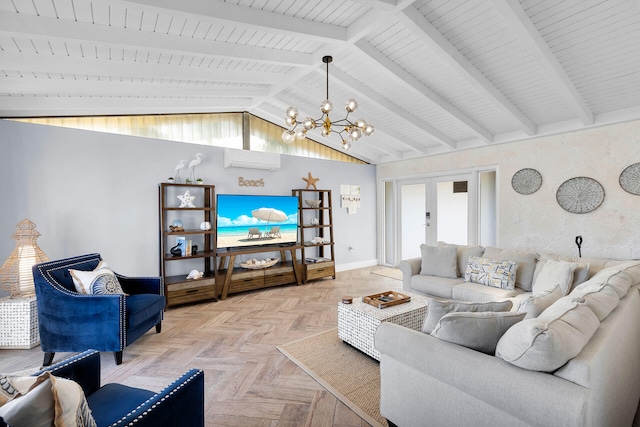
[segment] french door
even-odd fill
[[[463,245],[475,242],[476,229],[475,222],[476,218],[475,209],[470,208],[475,205],[475,192],[470,192],[475,186],[475,173],[452,175],[401,181],[398,182],[399,230],[399,259],[413,258],[420,256],[420,245],[424,243],[431,245],[436,245],[438,241]]]

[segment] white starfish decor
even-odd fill
[[[183,194],[185,195],[178,195],[177,197],[181,202],[180,208],[189,207],[189,208],[193,208],[196,206],[193,204],[193,200],[197,197],[190,195],[190,191],[188,190]]]

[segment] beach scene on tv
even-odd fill
[[[217,199],[217,247],[221,249],[257,245],[276,244],[291,244],[297,242],[298,198],[293,196],[239,195],[232,195],[218,194]]]

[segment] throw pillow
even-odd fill
[[[36,427],[41,426],[63,426],[96,427],[95,421],[88,406],[81,386],[74,381],[53,376],[50,372],[46,372],[36,377],[15,377],[11,379],[11,386],[19,391],[15,397],[0,407],[0,416],[7,424],[16,426],[25,425]]]
[[[574,272],[572,285],[570,290],[573,290],[577,286],[586,281],[588,278],[591,266],[590,262],[585,262],[580,258],[566,257],[553,254],[542,254],[536,265],[533,278],[533,284],[537,281],[538,276],[546,264],[550,260],[571,262],[577,264],[578,266]]]
[[[86,271],[69,269],[75,288],[78,293],[95,295],[114,294],[125,294],[114,272],[110,270],[105,262],[101,261],[93,271]]]
[[[492,259],[516,261],[518,264],[518,270],[516,276],[516,286],[517,286],[526,291],[532,291],[533,276],[539,255],[534,252],[529,252],[522,250],[504,250],[493,247],[486,247],[483,257]]]
[[[468,302],[453,300],[445,300],[429,299],[427,305],[427,315],[423,324],[422,333],[430,334],[443,316],[449,313],[456,312],[505,312],[511,310],[513,304],[510,300],[486,302],[479,303],[475,302]]]
[[[475,246],[459,245],[451,244],[444,242],[438,242],[438,246],[452,246],[456,247],[457,253],[457,267],[458,277],[463,277],[465,272],[468,261],[470,256],[475,256],[479,257],[483,255],[484,251],[484,247],[480,246]]]
[[[538,317],[541,313],[564,295],[563,290],[559,284],[552,289],[549,289],[537,294],[534,294],[521,301],[518,306],[516,311],[519,313],[526,313],[525,319],[534,318]]]
[[[495,352],[497,344],[501,337],[510,327],[519,322],[525,317],[525,313],[518,313],[510,312],[462,312],[450,313],[442,317],[432,332],[430,336],[488,354],[493,355]]]
[[[559,285],[562,290],[562,294],[565,295],[569,293],[573,282],[575,270],[578,268],[578,264],[564,261],[547,260],[533,284],[533,294],[538,294],[548,290],[554,289],[556,285]]]
[[[455,246],[430,246],[422,244],[420,247],[422,255],[422,262],[420,274],[434,276],[452,278],[457,278],[457,251]]]
[[[498,342],[495,355],[510,363],[525,369],[547,372],[551,372],[559,368],[581,352],[598,328],[600,323],[597,317],[585,302],[581,300],[569,300],[566,296],[562,303],[558,301],[542,313],[539,317],[525,320],[516,324],[506,332]]]
[[[518,267],[518,263],[513,261],[504,260],[502,261],[479,257],[469,257],[469,261],[466,269],[464,278],[466,282],[472,282],[488,286],[509,290],[514,290],[516,282],[516,275]]]

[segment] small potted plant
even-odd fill
[[[196,181],[197,184],[200,185],[204,184],[204,182],[202,178],[198,178]]]
[[[189,179],[186,179],[185,182],[186,184],[190,184],[193,182]]]

